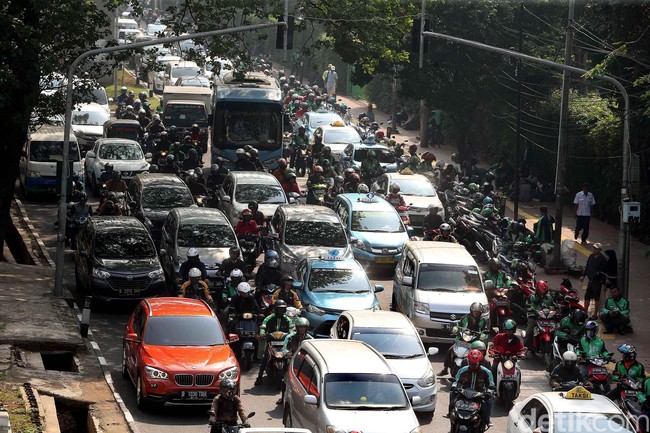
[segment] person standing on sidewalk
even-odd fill
[[[541,216],[535,224],[534,229],[535,236],[541,244],[551,243],[553,241],[552,237],[553,233],[553,225],[554,221],[548,214],[548,208],[545,206],[540,207],[540,212]]]
[[[325,80],[324,78],[325,83],[326,91],[329,97],[336,97],[336,85],[338,78],[338,76],[335,70],[335,66],[333,64],[325,75]]]
[[[595,200],[594,195],[590,192],[588,183],[584,183],[581,191],[577,193],[574,199],[576,218],[577,216],[574,239],[577,240],[581,230],[582,230],[581,240],[582,238],[582,244],[586,244],[589,233],[589,226],[592,206],[595,205]]]
[[[593,252],[588,258],[583,274],[580,278],[581,283],[586,276],[589,280],[587,285],[585,297],[585,311],[589,312],[589,307],[592,299],[594,299],[595,306],[594,313],[590,318],[590,320],[596,320],[599,309],[599,303],[603,279],[602,272],[606,265],[606,258],[601,254],[602,246],[600,243],[593,243]]]

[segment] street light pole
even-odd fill
[[[429,116],[428,109],[425,98],[421,98],[419,102],[420,114],[420,145],[425,147],[429,145],[428,128],[428,118]],[[419,69],[422,70],[424,62],[425,21],[426,13],[426,0],[421,0],[420,29],[419,58]],[[397,119],[393,118],[393,127],[397,130]]]
[[[54,296],[62,297],[64,293],[63,286],[66,218],[67,202],[67,179],[69,175],[68,171],[72,107],[72,99],[74,75],[75,68],[85,59],[96,55],[146,47],[155,45],[179,42],[183,40],[205,38],[227,34],[244,32],[287,25],[283,22],[278,22],[236,27],[228,29],[223,29],[166,38],[161,38],[147,41],[96,49],[87,51],[78,56],[70,65],[67,76],[63,153],[63,160],[60,183],[61,183],[58,217],[57,251],[56,249]]]
[[[284,67],[287,68],[288,54],[288,26],[289,4],[289,0],[285,0],[284,7],[284,23],[286,23],[283,30],[284,34],[283,41],[283,59]]]
[[[423,36],[437,38],[491,52],[545,65],[563,71],[567,71],[581,75],[591,73],[587,70],[535,57],[515,51],[492,46],[478,42],[455,37],[444,34],[424,31]],[[629,170],[630,158],[629,127],[630,109],[629,96],[624,86],[616,79],[608,75],[600,74],[593,74],[593,77],[606,81],[614,85],[621,94],[624,100],[623,127],[623,145],[622,154],[623,160],[621,194],[621,208],[625,201],[629,201]],[[623,221],[622,208],[619,224],[619,250],[623,259],[619,266],[620,275],[624,278],[621,288],[625,294],[629,286],[629,256],[625,254],[629,249],[629,237],[625,236],[629,224]],[[556,248],[561,247],[556,244]]]

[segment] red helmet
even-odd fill
[[[278,165],[281,166],[286,166],[287,164],[287,162],[285,158],[280,158],[278,161]]]
[[[360,177],[358,173],[354,173],[350,175],[351,179],[357,182],[360,182]]]
[[[242,217],[243,217],[247,216],[252,217],[253,214],[251,210],[249,209],[244,209],[242,212]]]
[[[375,139],[378,140],[379,140],[383,139],[385,135],[383,131],[378,131],[375,135]]]
[[[539,280],[536,284],[536,289],[537,293],[541,295],[545,295],[548,293],[549,289],[548,284],[547,282],[543,280]]]
[[[483,359],[483,354],[480,350],[476,349],[471,349],[468,355],[468,360],[469,364],[471,367],[475,367],[479,365]]]
[[[436,160],[436,158],[434,154],[430,152],[425,152],[422,157],[423,157],[424,160],[428,162],[432,162]]]

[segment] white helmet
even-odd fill
[[[362,183],[357,186],[357,192],[361,194],[368,193],[369,193],[369,189],[367,185],[363,183]]]
[[[191,268],[188,273],[188,276],[191,278],[197,278],[201,276],[201,271],[197,268]]]
[[[577,355],[575,352],[567,350],[563,354],[563,360],[567,362],[577,362]]]
[[[230,276],[232,278],[241,278],[243,277],[243,273],[240,269],[236,268],[231,271]]]
[[[451,226],[447,223],[444,223],[439,226],[440,231],[451,231]]]
[[[236,150],[236,154],[239,155],[243,155],[245,154],[245,150],[243,148],[239,148]]]
[[[153,120],[155,121],[159,120],[157,121],[161,120],[160,117],[160,115],[158,114],[154,114],[153,116]]]
[[[251,287],[249,283],[245,282],[240,282],[237,287],[237,291],[241,293],[246,294],[251,292]]]
[[[187,252],[187,256],[188,258],[193,257],[198,257],[199,255],[198,249],[194,247],[190,247]]]

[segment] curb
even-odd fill
[[[36,242],[41,254],[46,260],[48,264],[51,268],[55,268],[55,263],[50,256],[45,245],[40,236],[31,222],[23,205],[20,199],[15,197],[14,200],[18,207],[20,213],[19,217],[25,222],[29,231],[30,239],[33,238]],[[39,263],[41,260],[34,260],[35,263]],[[32,254],[32,249],[29,249],[30,254]]]

